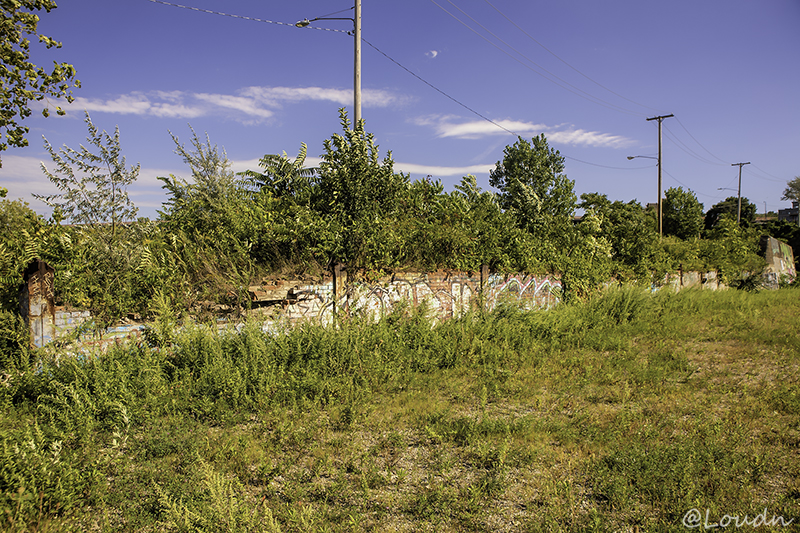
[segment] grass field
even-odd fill
[[[742,529],[797,530],[800,522],[800,291],[788,289],[758,293],[698,291],[648,293],[634,288],[613,290],[588,302],[528,313],[509,307],[433,325],[422,311],[401,310],[375,324],[353,318],[334,328],[306,326],[275,337],[263,335],[258,324],[248,324],[241,333],[220,334],[198,325],[157,346],[129,345],[92,358],[43,361],[39,370],[11,375],[0,388],[0,528],[9,531],[557,531],[685,531],[688,525],[742,525]]]

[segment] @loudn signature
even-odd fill
[[[685,527],[692,529],[702,527],[707,530],[709,529],[733,527],[739,528],[745,526],[754,527],[765,526],[769,527],[774,526],[788,526],[794,522],[794,519],[789,519],[788,521],[781,516],[773,514],[768,520],[767,515],[767,507],[760,513],[751,518],[747,515],[742,516],[725,514],[718,520],[710,516],[710,510],[706,508],[704,516],[700,510],[695,508],[689,510],[683,517],[682,522]]]

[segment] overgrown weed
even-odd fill
[[[255,321],[234,332],[197,324],[177,332],[171,342],[127,344],[84,358],[41,359],[39,370],[28,369],[0,388],[1,435],[0,490],[2,528],[15,531],[69,528],[64,523],[102,530],[225,530],[338,531],[394,529],[553,531],[680,528],[681,517],[691,508],[708,508],[712,514],[758,512],[765,506],[788,519],[798,517],[800,466],[794,452],[800,440],[800,392],[797,330],[800,313],[796,292],[694,291],[650,293],[640,288],[612,289],[597,298],[544,311],[523,312],[507,308],[433,324],[422,312],[404,309],[375,322],[359,317],[328,328],[306,325],[276,336],[265,334]]]

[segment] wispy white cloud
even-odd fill
[[[294,103],[302,101],[330,101],[342,105],[347,105],[353,103],[353,90],[317,87],[296,88],[292,87],[248,87],[241,92],[242,96],[251,98],[271,107],[279,107],[284,103]],[[362,105],[366,107],[386,107],[392,105],[405,103],[407,98],[385,90],[373,89],[364,89],[362,93]]]
[[[274,116],[276,110],[286,105],[307,101],[327,101],[343,106],[353,103],[353,89],[345,89],[318,87],[260,87],[254,86],[241,89],[234,94],[212,93],[195,93],[180,91],[168,91],[134,92],[105,99],[77,97],[75,102],[66,106],[67,109],[120,114],[146,115],[169,118],[193,118],[210,115],[222,115],[245,124],[259,123]],[[407,101],[407,97],[385,90],[367,89],[362,92],[362,106],[367,107],[386,107],[392,105],[401,105]]]
[[[495,166],[492,164],[484,164],[464,166],[443,166],[427,165],[394,161],[394,170],[397,172],[409,173],[417,177],[430,175],[436,177],[463,176],[467,174],[481,174],[486,173]],[[234,162],[233,168],[242,170],[247,169],[257,169],[258,159],[252,159],[254,160]],[[317,167],[321,163],[322,159],[318,157],[307,157],[305,161],[305,167]]]
[[[192,95],[197,99],[207,103],[214,107],[238,111],[249,117],[249,121],[260,118],[265,119],[272,116],[273,112],[262,107],[261,103],[249,97],[220,94],[199,93]]]
[[[411,163],[395,162],[394,167],[396,171],[417,175],[417,174],[425,176],[430,175],[435,177],[458,176],[463,176],[469,174],[482,174],[487,173],[495,166],[492,164],[488,164],[452,167],[425,165]]]
[[[418,118],[415,122],[419,125],[434,127],[439,137],[450,137],[472,139],[493,135],[508,135],[512,131],[521,135],[536,133],[546,129],[546,125],[507,120],[498,120],[493,123],[486,121],[456,122],[455,117],[449,116],[445,117],[430,116]]]
[[[439,53],[440,52],[436,50],[432,50],[428,52],[427,51],[425,55],[431,58],[431,59],[436,58]]]
[[[439,137],[445,138],[449,137],[465,139],[475,139],[490,136],[507,135],[511,132],[524,137],[537,135],[543,132],[551,143],[558,144],[579,145],[601,147],[623,148],[632,145],[633,141],[623,136],[606,133],[582,130],[570,125],[551,126],[527,122],[510,120],[496,120],[492,123],[484,120],[463,122],[451,116],[429,116],[416,119],[415,123],[422,126],[432,127]]]
[[[206,114],[206,110],[200,106],[189,106],[181,104],[159,103],[153,103],[149,110],[149,114],[162,118],[193,118],[202,116]]]
[[[316,101],[330,101],[341,105],[345,105],[353,102],[353,90],[316,87],[293,88],[291,87],[261,87],[255,86],[243,89],[241,93],[243,96],[262,103],[271,107],[279,107],[284,103],[294,103],[307,100]]]
[[[147,114],[151,107],[151,102],[144,94],[138,93],[133,93],[126,95],[122,95],[115,98],[105,100],[99,99],[91,99],[80,97],[76,97],[74,102],[67,106],[94,112],[103,112],[121,114]]]
[[[606,133],[592,132],[579,129],[571,129],[560,131],[552,131],[546,133],[548,140],[554,143],[603,147],[621,148],[631,146],[633,141],[622,136],[614,135]]]

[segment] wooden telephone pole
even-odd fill
[[[732,164],[731,166],[739,166],[738,187],[738,202],[737,221],[737,225],[740,225],[741,213],[741,182],[742,166],[745,165],[750,164],[750,162],[745,162],[741,163]]]
[[[648,121],[657,120],[658,122],[658,205],[658,227],[659,235],[663,237],[663,228],[662,215],[663,211],[662,198],[662,121],[666,118],[674,117],[673,113],[668,115],[659,116],[645,119]]]

